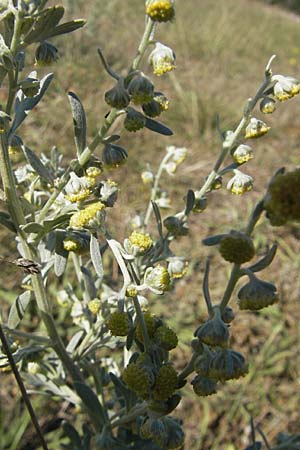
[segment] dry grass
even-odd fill
[[[128,223],[135,211],[145,208],[147,192],[143,187],[140,196],[135,195],[139,185],[139,174],[146,161],[156,166],[167,144],[186,146],[190,149],[188,161],[178,172],[174,180],[165,180],[175,205],[181,202],[188,188],[197,189],[202,183],[218,154],[220,145],[215,127],[216,114],[220,115],[222,128],[233,127],[240,117],[246,99],[253,94],[262,80],[265,63],[274,52],[279,56],[274,63],[274,72],[296,76],[300,66],[299,27],[298,17],[252,0],[203,0],[196,5],[193,0],[178,1],[176,22],[160,28],[158,38],[173,47],[177,54],[178,68],[176,73],[156,81],[156,87],[166,92],[171,102],[170,111],[163,119],[175,132],[175,137],[158,139],[147,131],[134,136],[122,131],[122,143],[130,152],[129,164],[119,174],[108,172],[107,177],[117,177],[126,187],[112,215],[115,221],[114,233],[123,238],[127,227],[118,228],[119,223]],[[249,436],[249,410],[273,443],[278,431],[298,432],[300,423],[299,400],[300,355],[299,304],[299,228],[272,229],[264,222],[258,226],[255,241],[260,253],[276,238],[281,246],[276,261],[263,274],[264,279],[276,282],[281,295],[280,305],[256,314],[238,312],[232,331],[234,347],[249,356],[251,366],[250,373],[244,380],[225,385],[216,396],[207,399],[195,398],[188,386],[177,414],[184,420],[187,437],[185,450],[208,450],[227,449],[232,442],[238,450],[246,446]],[[88,18],[87,27],[65,41],[56,40],[61,52],[61,60],[54,68],[56,77],[48,96],[21,131],[24,141],[36,151],[47,153],[54,144],[69,158],[74,152],[71,117],[65,92],[72,90],[82,98],[88,116],[89,136],[93,136],[107,110],[102,94],[112,85],[96,56],[96,47],[101,46],[115,71],[124,72],[142,31],[143,2],[136,0],[125,2],[121,0],[65,1],[73,10],[70,14]],[[205,317],[201,288],[205,257],[210,253],[201,244],[202,238],[213,233],[242,227],[250,210],[265,188],[271,174],[280,166],[299,165],[299,97],[283,105],[267,120],[272,127],[271,134],[255,143],[255,159],[245,169],[256,179],[255,190],[242,201],[223,190],[210,196],[208,209],[202,215],[192,217],[190,225],[191,239],[183,238],[177,247],[192,260],[188,277],[179,282],[174,293],[165,299],[153,302],[156,312],[170,317],[170,322],[179,334],[183,343],[174,358],[179,368],[189,356],[189,345],[194,329]],[[212,258],[211,291],[216,302],[223,291],[229,268],[221,262],[215,251]],[[8,300],[8,289],[14,289],[14,280],[8,278],[3,287]],[[117,124],[115,131],[121,131],[121,124]]]

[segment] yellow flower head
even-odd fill
[[[66,193],[65,197],[71,202],[74,203],[82,201],[86,199],[91,193],[91,186],[95,183],[94,179],[90,179],[87,177],[79,177],[73,172],[71,172],[69,181],[65,189]]]
[[[300,82],[296,79],[292,77],[287,77],[280,75],[275,75],[272,77],[272,81],[276,81],[275,85],[274,86],[274,97],[280,101],[284,101],[289,99],[293,97],[298,94],[299,94],[300,90]]]
[[[262,136],[267,133],[270,129],[264,122],[260,120],[253,117],[254,118],[251,118],[249,123],[245,131],[245,137],[246,139],[253,138],[257,138]]]
[[[96,202],[89,205],[82,210],[77,212],[71,217],[70,222],[70,227],[76,229],[89,228],[93,228],[98,226],[102,224],[103,218],[103,210],[105,209],[105,205],[101,202]]]
[[[253,159],[253,151],[251,147],[247,145],[243,144],[241,144],[235,149],[232,155],[233,159],[236,163],[241,164],[245,163],[252,159]]]
[[[163,74],[173,70],[176,68],[175,61],[175,54],[171,48],[159,42],[157,42],[154,49],[151,53],[149,57],[149,62],[152,66],[154,74],[158,76],[163,75]]]
[[[156,267],[152,268],[151,267],[146,270],[144,278],[144,281],[148,288],[153,291],[153,292],[158,294],[162,294],[170,288],[170,276],[168,270],[164,267],[162,265],[158,264]]]
[[[240,195],[253,189],[253,179],[251,176],[247,175],[236,169],[234,171],[235,175],[229,181],[227,185],[227,189],[232,193],[236,195]]]
[[[140,256],[144,254],[152,247],[153,243],[152,239],[148,233],[142,233],[135,231],[133,231],[129,238],[125,240],[124,245],[125,249],[130,253],[136,256]]]
[[[172,0],[148,0],[146,3],[146,14],[148,14],[153,21],[161,22],[165,22],[169,21],[173,19],[175,15],[174,1]]]

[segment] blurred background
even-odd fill
[[[156,38],[174,49],[177,59],[177,71],[155,79],[145,59],[142,68],[154,81],[156,89],[165,93],[170,101],[169,111],[160,117],[174,132],[174,136],[158,138],[147,129],[133,135],[122,129],[122,122],[116,124],[114,131],[122,133],[120,144],[129,151],[128,164],[117,171],[109,171],[104,176],[119,181],[121,190],[119,199],[109,216],[111,230],[116,238],[123,239],[128,235],[130,218],[146,207],[149,196],[148,188],[141,184],[140,174],[148,162],[154,171],[164,155],[166,145],[184,146],[188,148],[188,158],[172,178],[165,174],[161,182],[173,201],[166,215],[182,209],[187,190],[200,188],[220,152],[220,143],[216,127],[216,115],[220,115],[221,129],[232,129],[240,119],[246,99],[254,94],[263,80],[265,65],[272,54],[278,55],[273,64],[273,73],[298,77],[300,70],[300,8],[298,1],[214,0],[177,0],[176,22],[158,26]],[[186,433],[186,450],[240,450],[250,443],[250,414],[263,430],[272,445],[279,432],[299,433],[300,415],[300,329],[299,226],[272,228],[266,220],[261,220],[253,237],[259,254],[263,254],[276,239],[279,243],[277,258],[261,275],[264,280],[275,283],[280,293],[279,304],[256,313],[239,312],[233,296],[231,305],[237,314],[231,330],[233,348],[247,355],[250,363],[250,374],[240,381],[228,382],[216,395],[206,398],[197,398],[188,384],[184,390],[185,396],[175,414],[183,420]],[[60,59],[51,69],[56,76],[46,96],[22,127],[20,134],[25,143],[36,152],[48,154],[55,144],[64,155],[66,164],[74,154],[72,119],[66,94],[71,89],[81,98],[87,113],[89,139],[94,136],[108,110],[104,100],[104,92],[112,87],[112,81],[102,68],[96,49],[101,48],[114,71],[124,74],[136,50],[144,25],[144,2],[140,0],[61,0],[70,18],[86,18],[87,26],[71,35],[52,40],[59,50]],[[176,253],[191,259],[187,276],[177,283],[175,290],[162,298],[153,298],[151,306],[157,314],[169,319],[169,324],[177,331],[181,343],[173,358],[177,369],[182,368],[190,356],[190,343],[195,329],[206,317],[201,287],[206,256],[211,255],[211,292],[213,300],[218,301],[223,291],[230,269],[229,264],[222,263],[215,249],[202,247],[201,240],[208,235],[242,228],[254,204],[263,194],[271,175],[280,167],[292,168],[300,164],[300,96],[279,105],[275,113],[267,117],[257,113],[272,128],[269,134],[253,143],[255,157],[244,170],[255,179],[254,190],[241,198],[230,194],[224,189],[209,195],[207,211],[191,217],[189,237],[182,237],[173,248]],[[37,450],[28,417],[13,379],[9,373],[2,373],[0,387],[0,448],[12,450]],[[59,449],[59,432],[51,431],[65,414],[63,406],[37,395],[33,401],[40,423],[48,430],[49,448]],[[19,291],[19,281],[5,266],[1,270],[0,292],[1,306],[4,315]],[[17,258],[15,243],[1,231],[0,255]],[[30,313],[24,317],[24,326],[33,331],[38,323]],[[28,71],[34,62],[34,48],[27,58]]]

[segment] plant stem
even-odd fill
[[[79,369],[74,363],[66,350],[64,345],[57,331],[55,323],[51,313],[51,307],[47,297],[42,277],[40,274],[32,274],[31,279],[37,305],[43,322],[46,328],[51,341],[52,346],[67,371],[71,377],[76,390],[83,403],[90,412],[91,417],[95,422],[93,413],[89,410],[89,405],[84,395],[76,387],[79,384],[85,384]],[[17,194],[8,153],[8,146],[6,133],[1,136],[0,159],[0,172],[2,179],[4,191],[6,196],[7,206],[14,224],[17,230],[23,248],[24,254],[26,258],[35,261],[36,256],[31,248],[27,243],[26,238],[19,226],[25,224],[25,218]]]
[[[152,201],[155,201],[160,179],[162,175],[164,168],[166,164],[172,155],[172,153],[168,151],[161,162],[156,175],[154,184],[151,190],[151,195],[145,216],[144,222],[144,226],[147,227],[151,214],[153,210],[152,203]]]
[[[212,183],[218,174],[218,172],[225,159],[227,155],[236,143],[242,131],[245,127],[250,117],[252,112],[258,101],[262,96],[264,92],[270,83],[270,75],[268,75],[256,93],[253,99],[249,99],[246,105],[243,116],[235,130],[226,141],[226,146],[223,145],[221,153],[213,169],[207,178],[205,182],[199,191],[197,191],[196,196],[197,199],[201,199],[209,189]]]
[[[33,425],[39,438],[41,445],[44,450],[48,450],[48,447],[45,441],[40,427],[36,416],[31,403],[22,379],[19,372],[8,344],[4,332],[0,323],[0,338],[2,345],[15,377],[17,383],[21,393],[23,399],[29,414]]]
[[[138,48],[137,53],[134,59],[131,67],[129,71],[129,73],[137,69],[149,44],[149,40],[151,36],[155,26],[155,22],[154,22],[149,18],[148,18],[142,38]]]
[[[223,312],[224,309],[227,305],[230,299],[233,292],[235,286],[239,278],[240,272],[240,264],[234,264],[231,272],[229,280],[224,293],[223,296],[222,300],[220,304],[220,308]]]
[[[236,284],[241,275],[240,264],[234,264],[231,273],[229,280],[220,305],[221,310],[224,310],[228,303],[230,299]],[[258,221],[263,211],[264,211],[263,200],[260,200],[254,208],[251,214],[247,225],[244,233],[250,236],[254,229],[256,224]]]
[[[149,352],[150,346],[150,340],[146,324],[141,308],[139,301],[137,297],[133,297],[133,301],[135,308],[138,320],[141,327],[144,344],[145,352]]]
[[[198,354],[194,353],[193,354],[190,361],[189,362],[179,375],[178,377],[178,381],[183,381],[189,375],[194,371],[194,363],[197,357],[197,355]]]
[[[134,408],[134,410],[125,415],[120,419],[117,420],[111,424],[111,428],[119,427],[120,426],[129,422],[130,422],[137,417],[144,414],[147,410],[147,406],[148,407],[146,402],[143,403]]]

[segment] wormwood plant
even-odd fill
[[[149,169],[146,161],[141,181],[149,186],[149,204],[139,216],[132,210],[132,230],[122,243],[114,238],[105,213],[116,204],[120,185],[106,177],[106,168],[121,169],[128,157],[128,151],[119,144],[120,136],[111,133],[110,129],[117,119],[122,120],[125,130],[136,132],[146,128],[156,135],[172,135],[172,131],[156,119],[169,107],[168,99],[141,69],[148,70],[146,57],[155,77],[175,69],[175,55],[171,48],[155,39],[155,29],[160,24],[174,19],[175,9],[173,0],[146,0],[145,5],[145,28],[135,56],[127,69],[119,75],[108,65],[102,50],[97,50],[103,66],[111,80],[111,87],[103,97],[110,110],[100,125],[96,135],[87,140],[86,117],[82,103],[74,91],[68,94],[74,125],[74,152],[72,161],[65,161],[56,147],[47,155],[40,155],[37,149],[30,149],[22,139],[22,123],[45,95],[53,79],[52,72],[40,79],[37,68],[53,64],[58,59],[58,50],[49,39],[72,32],[85,25],[82,19],[61,23],[65,9],[60,6],[46,7],[47,0],[9,0],[0,2],[1,35],[0,40],[0,79],[7,96],[1,95],[0,127],[1,137],[0,168],[2,181],[0,222],[15,238],[20,258],[1,261],[24,272],[20,294],[2,321],[0,332],[2,344],[1,367],[13,369],[43,448],[48,449],[22,380],[30,387],[76,407],[76,416],[80,416],[81,429],[66,421],[62,425],[62,448],[83,450],[96,449],[181,449],[185,445],[182,425],[172,414],[181,400],[180,390],[190,382],[196,396],[212,395],[227,382],[247,375],[248,364],[244,356],[230,345],[230,324],[235,318],[230,304],[237,281],[242,278],[247,280],[238,293],[237,303],[241,310],[260,310],[278,301],[278,293],[274,285],[256,275],[271,264],[276,252],[275,242],[264,257],[257,258],[252,236],[256,225],[263,214],[273,226],[300,220],[300,169],[287,173],[282,168],[272,177],[267,191],[258,202],[243,229],[205,238],[204,245],[218,246],[220,256],[231,264],[231,273],[221,299],[211,299],[209,285],[209,261],[204,275],[203,294],[207,307],[207,320],[191,333],[191,359],[183,370],[178,373],[170,355],[178,344],[177,335],[164,320],[152,313],[148,302],[150,297],[164,295],[186,272],[188,264],[184,255],[175,255],[172,242],[189,234],[188,222],[190,215],[205,211],[213,191],[222,188],[222,180],[228,177],[227,188],[232,194],[243,195],[252,189],[253,179],[240,169],[253,158],[254,151],[249,143],[269,132],[269,127],[254,115],[257,104],[263,114],[272,113],[280,102],[291,98],[300,92],[300,84],[295,78],[271,73],[272,56],[266,67],[263,81],[254,96],[246,102],[240,122],[234,130],[222,130],[218,123],[221,146],[218,159],[202,185],[189,190],[183,203],[172,216],[161,213],[171,203],[161,184],[161,174],[173,175],[185,158],[187,150],[169,145],[156,172]],[[18,329],[26,309],[33,301],[41,324],[39,333],[28,333]],[[275,449],[299,449],[299,437],[280,435]],[[64,339],[59,335],[53,315],[55,307],[66,310]],[[27,74],[25,56],[30,45],[35,47],[35,69]],[[111,277],[113,261],[119,266],[119,278],[117,283]],[[253,430],[253,442],[248,449],[261,448]],[[262,433],[266,447],[270,447]]]

